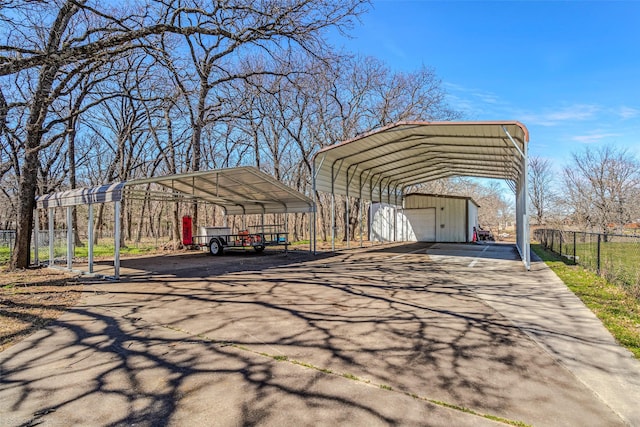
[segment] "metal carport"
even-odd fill
[[[120,204],[122,199],[161,198],[166,200],[195,201],[207,202],[222,207],[227,215],[312,212],[314,206],[312,200],[301,193],[287,186],[255,167],[245,166],[141,179],[105,185],[97,187],[71,190],[36,197],[36,209],[51,209],[49,217],[49,266],[54,266],[53,211],[56,207],[67,207],[67,269],[72,270],[72,258],[73,247],[71,210],[74,205],[89,205],[88,236],[88,273],[93,273],[93,204],[114,202],[114,239],[115,243],[114,258],[114,277],[119,279],[120,256],[119,252],[120,230]],[[171,192],[136,188],[144,184],[157,184],[171,190]],[[38,215],[35,215],[36,220],[35,229],[39,230]],[[34,253],[38,264],[38,250]],[[37,232],[35,246],[38,247]]]
[[[516,195],[517,247],[526,268],[530,269],[529,224],[527,210],[528,129],[518,121],[462,122],[431,122],[414,121],[395,123],[321,150],[313,158],[313,190],[332,194],[331,221],[332,247],[335,240],[335,195],[351,196],[363,200],[400,205],[405,192],[410,186],[442,178],[461,176],[501,179],[505,180]]]

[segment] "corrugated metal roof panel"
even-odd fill
[[[149,183],[156,183],[174,191],[195,199],[212,203],[223,207],[227,214],[249,214],[310,212],[313,208],[313,201],[301,193],[287,186],[255,167],[247,166],[243,167],[230,168],[138,180],[128,182],[127,187]]]
[[[377,201],[387,201],[388,193],[395,199],[401,198],[404,187],[445,177],[460,176],[470,176],[503,179],[517,181],[524,170],[522,153],[528,140],[528,132],[525,126],[517,122],[400,122],[323,149],[313,158],[316,169],[315,185],[317,190],[331,193],[356,196]],[[511,142],[510,135],[516,143]]]
[[[86,204],[106,203],[111,202],[120,201],[122,196],[122,192],[125,182],[118,182],[120,183],[108,184],[91,188],[84,188],[65,191],[36,197],[36,208],[41,209],[71,206]]]
[[[313,201],[301,193],[283,184],[267,174],[254,167],[239,167],[141,179],[96,187],[73,190],[36,197],[37,208],[43,208],[119,201],[122,197],[137,198],[151,197],[169,200],[177,197],[208,202],[223,207],[227,214],[250,214],[312,212],[313,208]],[[167,188],[169,192],[149,191],[137,188],[145,184],[157,184]]]

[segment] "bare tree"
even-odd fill
[[[605,234],[621,229],[632,217],[637,212],[638,196],[640,189],[640,162],[629,150],[608,145],[597,149],[586,147],[584,152],[572,154],[573,163],[564,168],[564,180],[566,200],[577,221],[587,227],[595,229]]]
[[[322,35],[325,28],[348,24],[351,17],[361,12],[366,4],[364,0],[329,2],[321,0],[268,0],[248,6],[245,0],[230,0],[226,2],[161,0],[150,0],[134,5],[86,0],[39,2],[25,0],[12,2],[0,11],[2,26],[0,48],[0,119],[5,124],[10,113],[3,106],[17,105],[26,112],[23,122],[13,128],[24,127],[26,134],[20,143],[18,211],[16,250],[11,263],[12,267],[25,268],[29,263],[29,248],[32,230],[39,152],[45,147],[44,136],[59,129],[59,124],[50,118],[54,104],[68,92],[74,76],[91,72],[95,63],[136,49],[157,47],[154,36],[174,33],[183,37],[208,37],[214,40],[202,45],[212,47],[210,66],[224,70],[222,59],[232,53],[239,54],[253,50],[268,50],[272,47],[286,47],[293,44],[311,52],[320,52],[324,46]],[[19,93],[23,101],[10,101],[4,88],[12,83],[29,89]],[[194,163],[201,159],[196,154]]]
[[[497,234],[504,230],[505,224],[514,218],[513,206],[505,198],[504,192],[498,180],[493,180],[487,185],[482,185],[478,184],[473,194],[473,198],[479,205],[478,214],[478,218],[480,225],[491,229]]]
[[[319,110],[318,130],[314,134],[320,141],[320,146],[329,145],[355,136],[364,132],[402,120],[452,120],[460,115],[449,108],[445,100],[445,92],[432,69],[424,67],[413,73],[393,73],[380,60],[370,57],[356,57],[344,58],[333,65],[333,72],[328,74],[329,80],[321,90],[316,89],[319,93],[324,94],[323,98],[329,101],[327,106]],[[360,206],[358,198],[351,198],[349,204],[349,220],[344,231],[344,238],[354,238]]]
[[[551,163],[549,159],[545,159],[537,156],[533,156],[529,158],[529,199],[534,212],[536,224],[540,225],[544,223],[554,198],[554,193],[552,188],[554,176]]]

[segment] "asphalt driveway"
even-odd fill
[[[534,261],[532,271],[525,272],[512,245],[413,244],[371,248],[315,257],[305,253],[275,254],[230,254],[216,258],[201,253],[123,260],[121,282],[94,281],[86,285],[82,302],[52,325],[0,354],[0,424],[5,425],[352,425],[501,425],[508,421],[543,426],[608,425],[640,425],[640,364],[618,346],[600,324],[543,264]]]

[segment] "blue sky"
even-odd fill
[[[350,33],[353,38],[337,41],[347,50],[381,58],[394,70],[411,71],[425,65],[434,68],[448,94],[449,105],[464,113],[464,120],[519,120],[530,130],[530,154],[551,159],[558,171],[570,161],[571,152],[581,152],[586,144],[596,147],[605,144],[628,148],[640,157],[640,1],[470,1],[374,0],[372,9]]]

